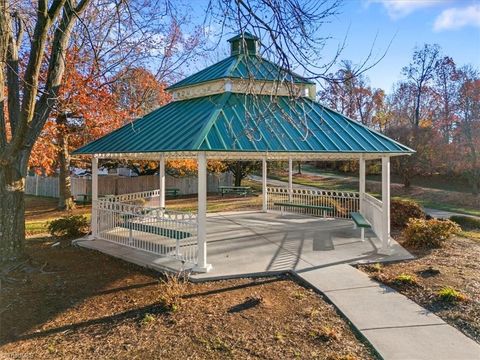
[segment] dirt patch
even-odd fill
[[[360,266],[361,269],[377,280],[394,288],[427,309],[433,312],[468,336],[480,343],[480,242],[461,237],[455,237],[447,242],[443,248],[422,251],[406,248],[418,258],[412,261],[400,262],[395,264]],[[460,295],[464,295],[467,299],[448,299],[440,297],[439,292],[446,288],[451,288],[457,291]],[[400,232],[396,232],[392,236],[402,245],[404,240]]]
[[[1,301],[0,357],[41,359],[48,358],[151,358],[174,359],[267,358],[369,359],[374,358],[369,348],[357,339],[345,321],[338,315],[333,306],[326,303],[320,296],[285,277],[220,281],[197,284],[176,280],[166,280],[151,272],[93,251],[70,246],[66,240],[51,246],[57,242],[49,236],[27,240],[27,249],[30,260],[8,273],[3,273]]]
[[[66,215],[67,212],[60,210],[56,209],[58,199],[45,197],[40,197],[25,195],[25,217],[27,221],[34,221],[47,220],[60,217]],[[69,212],[67,214],[74,214],[74,215],[90,213],[91,211],[91,205],[85,205],[77,204],[75,209]]]

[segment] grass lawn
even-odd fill
[[[373,278],[394,288],[422,306],[433,312],[468,336],[480,343],[480,262],[480,231],[463,232],[447,242],[443,248],[428,250],[407,249],[417,257],[415,260],[374,266],[368,265],[359,267]],[[400,232],[396,231],[392,235],[401,245],[405,242]],[[455,298],[455,290],[458,294],[458,299]]]
[[[426,188],[451,191],[460,192],[471,193],[471,186],[465,178],[459,177],[447,177],[440,175],[434,175],[430,176],[414,176],[411,182],[413,186],[423,187]],[[311,165],[306,164],[302,166],[302,170],[309,172],[316,173],[320,175],[334,176],[338,176],[346,178],[351,178],[354,180],[358,178],[358,174],[345,173],[338,171],[319,169]],[[391,183],[403,184],[401,177],[393,173],[391,173]],[[377,174],[373,175],[367,175],[367,180],[377,181],[381,182],[381,174]]]
[[[29,237],[26,242],[27,260],[16,265],[0,269],[2,288],[0,295],[0,354],[8,358],[30,358],[34,359],[63,358],[87,359],[96,358],[156,358],[169,359],[190,358],[194,359],[257,358],[269,359],[290,358],[317,359],[375,359],[371,348],[358,339],[346,321],[321,296],[298,284],[288,277],[281,277],[190,283],[177,278],[164,278],[158,274],[97,252],[72,246],[70,241],[42,235]],[[53,210],[47,206],[48,200],[41,200],[45,216],[31,207],[37,202],[30,198],[27,220],[31,227],[43,219],[51,219]],[[219,204],[226,202],[244,204],[250,198],[230,198],[211,202]],[[192,199],[169,200],[179,206],[190,206]]]

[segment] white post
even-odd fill
[[[267,160],[265,155],[262,159],[262,210],[263,212],[267,212],[268,208],[267,207],[268,196],[267,191]]]
[[[366,178],[366,163],[363,155],[360,155],[359,166],[359,209],[361,214],[364,215],[364,206],[365,192],[366,186],[365,188]]]
[[[97,209],[98,203],[98,158],[94,157],[92,159],[92,211],[91,220],[92,238],[96,237],[98,233],[98,213]]]
[[[159,164],[159,184],[160,196],[159,205],[161,208],[165,208],[165,157],[162,153]]]
[[[288,162],[288,186],[289,202],[293,201],[292,200],[293,190],[293,168],[292,159],[293,158],[289,157]]]
[[[386,156],[382,158],[382,220],[383,224],[382,229],[382,251],[388,253],[390,249],[390,157]]]
[[[197,272],[207,272],[213,267],[209,264],[207,264],[207,252],[206,229],[207,198],[207,167],[206,152],[199,152],[197,160],[198,168],[198,199],[197,222],[197,232],[198,254],[197,263],[193,270]]]

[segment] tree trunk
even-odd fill
[[[61,115],[57,117],[57,123],[58,131],[57,129],[58,156],[60,172],[59,173],[59,197],[58,210],[72,210],[75,206],[71,193],[70,164],[70,158],[68,148],[68,135],[66,127],[66,123],[67,119],[65,115]]]
[[[25,206],[24,198],[25,182],[25,172],[21,169],[23,162],[19,159],[13,159],[13,161],[0,167],[0,259],[0,263],[17,260],[22,257],[24,248],[25,224],[25,218],[24,214]]]
[[[237,161],[235,165],[234,180],[234,186],[241,186],[242,176],[242,165],[240,161]]]

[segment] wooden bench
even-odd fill
[[[242,195],[245,196],[250,193],[251,193],[251,189],[250,187],[238,186],[219,186],[219,193],[221,193],[222,197],[226,194]]]
[[[286,207],[291,207],[307,209],[312,209],[321,210],[322,212],[322,216],[325,217],[327,211],[332,211],[335,209],[332,207],[328,206],[310,205],[306,205],[288,202],[274,202],[274,205],[282,207],[281,208],[281,213],[283,217],[284,209]]]
[[[364,232],[365,228],[371,228],[371,226],[369,222],[358,212],[351,212],[350,215],[355,225],[355,228],[360,228],[361,230],[361,240],[364,241]]]
[[[180,193],[180,189],[175,188],[171,188],[169,189],[165,189],[165,196],[177,197]]]

